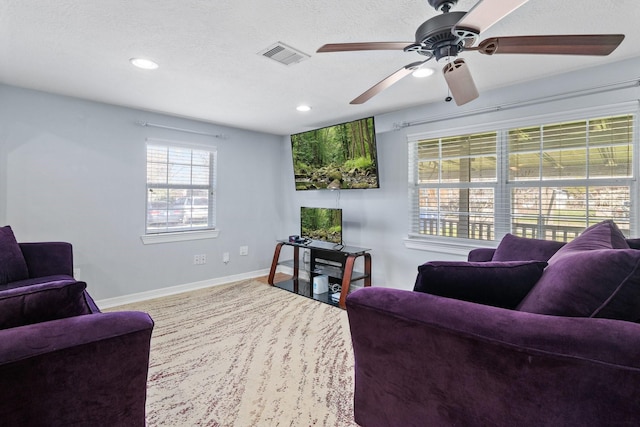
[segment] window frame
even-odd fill
[[[638,229],[638,204],[634,202],[640,189],[637,182],[640,170],[638,127],[640,112],[637,102],[625,102],[620,104],[545,114],[495,121],[482,124],[449,128],[406,135],[408,146],[408,234],[404,241],[406,248],[441,252],[467,256],[469,249],[481,247],[496,247],[502,237],[511,231],[511,189],[518,186],[531,186],[531,182],[509,181],[508,165],[509,160],[508,145],[508,130],[537,126],[547,126],[557,123],[586,120],[595,118],[622,115],[632,115],[632,178],[619,178],[591,179],[587,178],[581,181],[586,185],[619,185],[621,181],[630,186],[630,204],[629,221],[630,233],[636,233]],[[417,183],[417,165],[418,161],[416,149],[419,140],[446,138],[488,132],[497,132],[496,163],[496,182],[470,182],[447,184],[438,184],[435,188],[452,187],[462,188],[495,187],[494,214],[494,233],[493,240],[483,240],[420,234],[417,230],[416,219],[419,212],[418,190],[425,185]],[[567,180],[536,180],[539,188],[555,185],[567,186]]]
[[[216,220],[217,196],[217,147],[205,144],[191,143],[182,141],[147,138],[145,146],[145,230],[141,238],[144,244],[152,244],[179,241],[207,239],[218,237],[219,233]],[[149,191],[159,188],[170,190],[177,188],[191,190],[204,190],[208,191],[207,222],[206,226],[200,227],[186,226],[173,229],[168,228],[163,230],[151,230],[147,221],[147,214],[149,207]],[[207,184],[167,184],[149,183],[147,173],[149,165],[148,151],[150,146],[154,146],[195,151],[204,151],[209,153],[209,176]],[[194,166],[192,161],[190,167]]]

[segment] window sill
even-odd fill
[[[219,233],[219,229],[212,229],[210,230],[193,231],[183,232],[149,234],[141,236],[141,239],[144,245],[153,244],[169,243],[173,242],[218,238]]]
[[[443,253],[462,256],[466,257],[470,250],[483,247],[490,248],[495,248],[497,243],[493,241],[484,241],[463,239],[427,237],[410,235],[404,240],[404,245],[409,249]]]

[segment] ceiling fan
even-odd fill
[[[457,105],[462,105],[477,98],[479,94],[468,67],[463,58],[458,58],[459,54],[465,51],[476,51],[486,55],[503,54],[605,55],[611,54],[624,39],[623,34],[595,35],[551,35],[529,36],[494,37],[486,39],[474,46],[480,34],[527,2],[529,0],[480,0],[469,12],[449,11],[459,0],[428,0],[430,6],[443,13],[428,20],[418,27],[415,34],[415,42],[371,42],[326,44],[319,48],[317,52],[335,52],[381,50],[403,50],[407,52],[416,52],[427,57],[427,59],[409,64],[390,75],[351,101],[350,104],[362,104],[422,66],[426,62],[434,58],[438,61],[446,62],[443,73],[451,94]]]

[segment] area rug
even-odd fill
[[[346,311],[255,281],[249,280],[113,308],[107,311],[138,310],[150,313],[155,323],[151,344],[147,405],[147,425],[153,426],[357,426],[353,421],[353,358]]]

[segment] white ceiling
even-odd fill
[[[416,53],[381,51],[316,54],[315,50],[325,43],[372,41],[413,41],[415,28],[438,13],[425,0],[334,0],[312,1],[285,0],[0,0],[0,82],[12,85],[281,135],[430,102],[443,102],[448,92],[438,62],[429,62],[438,72],[427,80],[408,77],[362,105],[349,105],[349,101],[404,65],[424,58]],[[640,55],[640,3],[636,0],[531,0],[481,35],[480,40],[491,36],[556,34],[621,33],[627,36],[618,49],[608,57],[512,55],[487,56],[474,52],[463,53],[480,92],[503,86]],[[309,59],[288,67],[257,54],[278,41],[310,55]],[[128,61],[133,57],[151,58],[161,66],[153,72],[134,68]],[[452,10],[469,10],[477,1],[461,0]],[[296,112],[295,107],[304,102],[314,108],[308,113]]]

